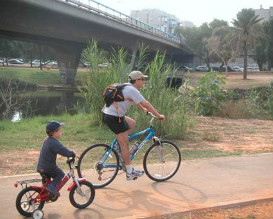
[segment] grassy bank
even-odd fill
[[[35,117],[31,119],[23,119],[19,122],[15,123],[10,121],[0,121],[0,152],[3,153],[13,151],[40,150],[41,143],[46,136],[45,131],[45,127],[48,121],[53,120],[57,120],[65,123],[61,140],[62,143],[78,152],[80,152],[92,144],[99,143],[108,143],[113,139],[114,135],[105,126],[99,127],[94,119],[89,115],[84,114],[72,115],[64,114],[66,115],[59,116]],[[219,150],[205,149],[196,151],[188,150],[187,146],[182,143],[183,142],[174,140],[179,146],[182,151],[183,160],[188,159],[193,159],[213,157],[236,155],[241,153],[227,152]],[[141,160],[146,150],[144,148],[139,155],[139,159]],[[147,147],[153,143],[151,142]]]
[[[16,79],[30,84],[34,84],[39,85],[37,84],[50,85],[57,84],[61,83],[60,74],[58,69],[49,69],[51,70],[45,69],[41,70],[37,68],[32,68],[12,67],[0,67],[0,78],[4,78],[2,77]],[[80,77],[85,73],[85,71],[78,69],[76,77],[76,83],[78,82]]]
[[[224,85],[224,89],[229,90],[238,88],[241,89],[248,89],[258,87],[267,87],[271,86],[271,82],[273,81],[273,72],[249,72],[248,74],[248,78],[247,80],[243,80],[243,73],[241,72],[230,72],[228,77],[226,79],[226,84]],[[199,80],[205,73],[201,72],[194,72],[190,73],[187,73],[186,75],[192,83],[193,86],[197,85],[197,84]]]
[[[7,120],[3,121],[0,121],[0,151],[13,150],[24,150],[28,149],[33,148],[33,149],[40,148],[42,140],[46,137],[45,128],[48,121],[53,120],[57,120],[65,123],[63,133],[61,140],[64,144],[74,147],[85,147],[95,142],[100,141],[105,142],[110,139],[112,134],[104,127],[97,127],[96,125],[92,125],[92,120],[89,115],[80,114],[72,116],[72,115],[65,114],[61,116],[40,116],[28,119],[23,119],[19,122],[15,123]]]

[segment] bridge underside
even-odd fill
[[[138,50],[141,43],[148,46],[150,50],[166,52],[167,55],[177,62],[190,62],[193,58],[193,54],[187,47],[176,44],[143,31],[134,28],[109,18],[83,10],[79,8],[68,5],[63,2],[48,0],[13,0],[11,1],[0,1],[0,36],[18,40],[36,42],[50,46],[55,49],[61,77],[62,83],[73,84],[80,56],[83,49],[91,39],[96,39],[103,50],[104,49],[112,47],[123,47],[130,50],[135,54]]]

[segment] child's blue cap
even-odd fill
[[[50,121],[46,126],[46,132],[48,133],[56,131],[59,127],[63,125],[64,124],[57,121]]]

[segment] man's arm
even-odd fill
[[[165,120],[165,116],[158,113],[157,111],[148,101],[144,100],[140,102],[140,103],[142,107],[146,108],[147,111],[152,113],[159,119]]]
[[[139,103],[140,104],[136,104],[134,103],[135,106],[142,111],[146,113],[148,110]]]

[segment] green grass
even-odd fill
[[[16,150],[39,149],[43,140],[46,136],[45,127],[48,121],[55,120],[65,123],[63,129],[63,135],[60,140],[64,145],[77,151],[81,151],[92,144],[99,143],[109,143],[113,140],[114,136],[105,126],[99,126],[97,121],[94,121],[92,116],[85,114],[71,115],[66,114],[59,116],[40,116],[29,119],[23,119],[19,122],[15,123],[7,120],[3,121],[0,121],[0,152]],[[190,150],[183,148],[183,144],[180,140],[175,142],[180,146],[183,160],[206,158],[225,156],[242,155],[238,152],[226,152],[218,150],[202,149],[202,146],[196,150]],[[142,159],[147,148],[153,142],[148,142],[143,150],[138,154],[136,162]]]
[[[60,74],[58,69],[53,69],[49,70],[45,69],[41,70],[37,68],[30,68],[10,67],[0,67],[0,78],[8,78],[17,79],[24,82],[32,84],[36,84],[50,85],[57,84],[61,83],[61,79]],[[78,78],[80,78],[86,73],[78,70],[75,81],[78,82]]]
[[[29,68],[25,68],[5,67],[6,68],[1,67],[0,70],[0,77],[6,77],[16,79],[20,79],[18,80],[33,84],[46,84],[44,85],[53,84],[57,84],[61,82],[60,79],[60,75],[58,71],[59,70],[40,70],[36,68],[34,69]]]
[[[75,115],[70,115],[66,114],[61,116],[42,116],[36,117],[29,119],[23,119],[19,122],[15,123],[6,120],[4,121],[0,121],[0,151],[13,150],[23,150],[31,148],[40,148],[42,142],[46,135],[45,131],[45,127],[48,121],[53,120],[57,120],[65,123],[63,130],[63,135],[60,140],[66,146],[75,148],[80,147],[86,147],[98,141],[105,142],[109,139],[113,139],[113,134],[105,127],[100,127],[92,125],[92,122],[90,116],[81,114]]]
[[[221,136],[218,135],[214,133],[212,133],[205,131],[202,136],[202,139],[205,140],[214,142],[219,141],[221,140]]]

